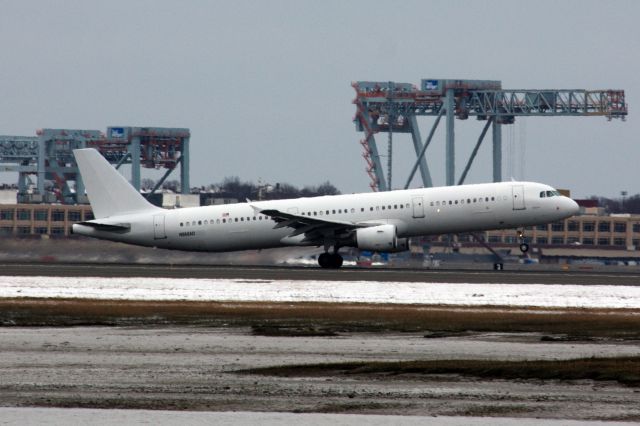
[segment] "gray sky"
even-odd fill
[[[609,121],[602,117],[576,118],[527,118],[503,130],[504,174],[570,189],[576,198],[594,194],[616,196],[623,190],[640,193],[640,133],[634,107],[640,88],[640,2],[632,1],[330,1],[0,1],[0,134],[33,135],[38,127],[104,129],[110,125],[189,127],[192,133],[191,185],[209,184],[234,175],[246,180],[316,185],[328,179],[344,192],[369,191],[359,138],[351,120],[354,115],[352,80],[373,80],[417,83],[423,78],[501,79],[505,88],[538,89],[558,88],[624,89],[631,109],[627,122]],[[456,120],[457,170],[459,176],[480,132],[482,122]],[[398,137],[394,146],[394,187],[403,185],[414,157],[409,137]],[[435,185],[444,185],[444,128],[440,128],[427,153]],[[491,181],[491,146],[488,142],[481,150],[466,182]],[[420,120],[424,136],[433,119]],[[386,137],[380,137],[379,149],[386,152]]]

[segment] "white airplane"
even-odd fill
[[[87,191],[95,219],[74,224],[72,230],[75,234],[138,245],[181,250],[218,252],[291,246],[324,246],[324,251],[317,260],[322,268],[340,268],[343,260],[338,251],[341,247],[356,247],[363,250],[382,252],[395,252],[407,250],[409,237],[437,234],[471,232],[507,228],[519,228],[558,221],[576,214],[579,209],[575,201],[560,194],[550,186],[531,182],[508,182],[400,190],[380,192],[242,203],[229,205],[208,206],[167,210],[152,205],[94,149],[73,150]],[[521,244],[523,252],[529,248],[526,244]]]

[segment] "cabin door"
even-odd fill
[[[525,205],[524,194],[524,185],[513,185],[512,188],[513,210],[522,210],[526,209]]]
[[[423,197],[414,197],[412,198],[413,210],[413,218],[425,218],[424,209]]]
[[[163,214],[153,215],[154,221],[154,239],[165,239],[166,237],[165,226],[165,215]]]

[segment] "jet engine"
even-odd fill
[[[409,250],[409,243],[408,238],[397,238],[395,225],[387,224],[364,228],[360,228],[356,230],[356,245],[359,249],[371,251],[388,252],[399,252]]]

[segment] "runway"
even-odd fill
[[[0,263],[0,275],[7,276],[105,277],[154,277],[177,278],[296,280],[333,281],[418,282],[467,283],[552,284],[603,285],[620,285],[635,286],[640,285],[640,269],[635,269],[625,272],[584,271],[579,269],[558,271],[506,270],[502,271],[441,269],[427,269],[343,268],[339,270],[329,270],[316,267],[225,266],[216,266],[156,264],[43,263]]]

